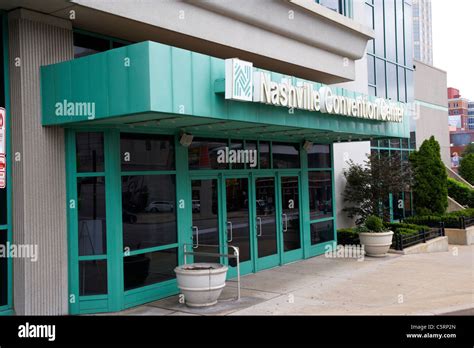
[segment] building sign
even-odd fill
[[[294,86],[291,79],[283,79],[279,82],[272,81],[269,73],[253,70],[252,63],[246,62],[236,59],[226,59],[226,99],[255,102],[297,109],[371,120],[402,123],[405,111],[402,104],[379,98],[374,101],[369,100],[368,96],[360,96],[354,98],[335,94],[328,85],[315,90],[312,83],[304,83]],[[248,71],[253,71],[251,76]]]
[[[5,110],[4,108],[0,108],[0,189],[5,189],[6,185],[6,115]]]

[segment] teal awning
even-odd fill
[[[233,136],[275,139],[303,139],[333,142],[339,140],[366,140],[370,138],[409,137],[409,123],[406,115],[403,123],[382,122],[299,110],[290,113],[287,108],[248,102],[242,102],[226,100],[220,90],[225,74],[225,60],[153,42],[147,41],[68,61],[41,68],[42,106],[42,122],[44,126],[59,125],[65,126],[130,124],[203,133],[207,132]],[[284,76],[271,72],[272,79],[278,79]],[[339,88],[337,93],[354,94]],[[293,77],[295,85],[302,80]]]

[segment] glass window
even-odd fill
[[[386,98],[386,92],[385,77],[386,79],[385,70],[385,62],[381,59],[376,59],[376,71],[377,91],[377,96],[382,98]]]
[[[245,162],[248,160],[245,158],[240,157],[242,156],[236,156],[234,161],[233,157],[229,157],[230,161],[231,168],[234,169],[244,169],[245,167]],[[233,140],[231,142],[230,148],[229,150],[241,151],[245,148],[244,147],[243,141],[239,141]]]
[[[406,70],[406,78],[407,102],[409,102],[409,103],[414,101],[414,88],[413,75],[413,71],[409,70]]]
[[[122,177],[122,210],[123,232],[123,247],[132,250],[148,248],[176,243],[177,239],[176,214],[175,204],[176,200],[175,175],[150,175],[148,176],[126,176]]]
[[[402,138],[402,148],[407,149],[409,148],[409,139],[407,138]]]
[[[78,232],[79,256],[88,255],[101,255],[106,254],[106,214],[105,191],[105,181],[103,177],[92,177],[88,178],[78,178],[77,183],[78,207]]]
[[[110,49],[110,45],[109,41],[105,39],[79,33],[75,32],[73,35],[74,47],[74,57],[78,58],[89,55],[108,50]]]
[[[271,168],[270,146],[269,142],[266,142],[260,141],[259,144],[260,168],[261,169],[267,169]]]
[[[391,139],[390,142],[390,147],[393,148],[400,148],[400,139]]]
[[[332,164],[331,163],[331,156],[330,145],[313,145],[308,154],[308,168],[331,168]]]
[[[172,136],[149,134],[125,133],[120,134],[121,150],[121,163],[122,171],[137,171],[160,170],[175,170],[175,158],[174,137]]]
[[[310,214],[310,220],[316,220],[333,216],[332,189],[332,179],[331,172],[309,172],[308,176],[309,184],[309,192]]]
[[[177,249],[175,248],[170,249],[124,257],[124,289],[127,290],[154,284],[175,278],[174,269],[177,265]]]
[[[107,294],[107,260],[95,260],[91,261],[79,261],[79,292],[80,296],[89,295],[94,295]]]
[[[293,144],[278,143],[273,142],[272,144],[273,164],[274,169],[296,168],[300,168],[299,145],[298,143]]]
[[[397,69],[396,65],[387,62],[386,66],[387,72],[386,70],[387,86],[387,98],[388,98],[393,101],[398,101],[398,86],[397,73]]]
[[[76,160],[77,172],[104,172],[104,137],[102,132],[81,132],[76,134]]]
[[[402,65],[406,64],[405,63],[405,56],[404,23],[404,13],[403,11],[404,1],[395,1],[396,5],[397,27],[397,62]]]
[[[385,10],[384,8],[385,16],[385,36],[386,58],[391,61],[396,61],[397,58],[396,53],[397,42],[396,44],[395,8],[394,0],[385,0],[384,2]]]
[[[247,141],[245,143],[245,149],[250,152],[248,154],[253,153],[253,155],[251,155],[250,161],[246,164],[246,168],[251,169],[258,169],[258,157],[257,142]]]
[[[384,34],[384,21],[383,4],[383,0],[374,0],[374,11],[375,32],[376,36],[375,41],[375,54],[378,56],[385,57]]]
[[[378,140],[371,140],[371,147],[378,147],[379,143]]]
[[[219,160],[219,155],[225,154],[225,150],[228,146],[228,141],[223,139],[213,139],[195,138],[188,149],[189,165],[189,169],[228,169],[229,167],[226,159],[221,157],[224,160]]]
[[[324,6],[330,9],[339,13],[341,12],[340,4],[339,0],[319,0],[319,3]]]
[[[389,146],[389,140],[387,139],[382,139],[381,141],[380,139],[379,146],[382,148],[388,148]]]
[[[327,242],[334,240],[334,225],[333,221],[327,221],[325,222],[314,223],[310,225],[311,245],[314,245]]]
[[[376,84],[375,73],[375,60],[373,56],[369,55],[367,55],[368,65],[368,80],[369,84],[374,85]]]
[[[406,87],[405,70],[404,68],[398,67],[398,76],[399,92],[398,101],[402,102],[406,102]]]

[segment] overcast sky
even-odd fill
[[[432,0],[433,41],[434,59],[434,65],[448,73],[448,87],[452,87],[459,88],[463,97],[474,100],[474,0]]]

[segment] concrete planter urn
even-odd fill
[[[394,233],[391,231],[386,232],[363,232],[359,234],[360,244],[364,246],[364,249],[367,255],[373,257],[385,257],[387,254],[391,246]]]
[[[177,278],[178,287],[183,295],[186,305],[192,307],[202,307],[211,306],[217,303],[217,301],[225,285],[226,276],[228,267],[224,265],[216,263],[195,263],[176,267],[174,270],[176,274]]]

